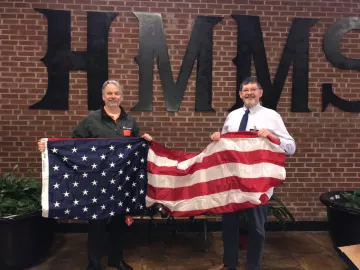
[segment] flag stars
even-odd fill
[[[131,149],[131,145],[130,144],[126,146],[128,147],[126,148]]]
[[[115,196],[113,194],[110,198],[110,200],[114,200]]]
[[[65,156],[61,159],[65,162],[67,162],[68,158]]]
[[[139,176],[141,180],[142,179],[144,178],[144,174],[140,174]]]
[[[120,158],[123,158],[124,156],[125,155],[121,153],[117,156]]]
[[[86,207],[84,207],[83,210],[83,212],[88,212],[88,208]]]
[[[101,207],[102,210],[105,210],[106,206],[103,204]]]
[[[142,209],[143,209],[143,205],[140,205],[139,208]]]
[[[94,163],[91,165],[92,169],[96,169],[97,167],[98,166]]]
[[[119,170],[118,174],[119,172],[119,175],[121,175],[123,174],[123,170]]]
[[[143,142],[142,147],[146,147],[146,143],[144,143]]]
[[[97,215],[95,214],[93,214],[92,217],[92,219],[97,219]]]
[[[85,155],[81,157],[82,161],[87,161],[87,155],[86,157]]]
[[[115,180],[113,179],[111,179],[110,183],[113,184],[115,184]]]
[[[144,194],[144,190],[141,189],[140,192],[140,194]]]
[[[131,163],[130,159],[129,161],[128,159],[127,164],[130,165]]]
[[[88,195],[88,191],[85,189],[86,190],[82,191],[83,195]]]
[[[111,211],[109,214],[109,216],[114,216],[115,212]]]
[[[60,203],[56,201],[54,204],[54,207],[60,207]]]
[[[118,204],[119,208],[121,206],[122,207],[123,206],[123,202],[119,202]]]
[[[68,215],[69,215],[71,211],[68,209],[67,209],[63,212]]]
[[[63,192],[64,196],[65,197],[69,197],[69,195],[70,193],[66,191],[64,194]]]
[[[88,176],[88,174],[84,172],[83,175],[82,173],[83,178],[87,178]]]
[[[127,213],[131,211],[130,210],[129,208],[126,208],[126,211]]]
[[[106,159],[106,155],[103,154],[100,156],[101,160],[105,160]]]
[[[73,204],[74,202],[74,205],[78,205],[79,203],[79,201],[78,200],[74,200]]]
[[[59,166],[56,165],[53,167],[54,171],[59,171]]]
[[[51,148],[52,153],[57,153],[58,149],[56,149],[55,146],[52,150]]]
[[[78,182],[74,182],[73,185],[73,187],[78,187],[79,182],[78,184]]]
[[[129,181],[130,179],[129,175],[128,177],[127,175],[125,178],[126,181]]]
[[[101,174],[101,176],[106,176],[106,172],[104,170]]]
[[[139,151],[135,152],[135,156],[138,156],[139,152],[137,152]]]
[[[101,193],[105,194],[106,193],[106,189],[104,187],[101,191]]]
[[[59,189],[59,186],[61,186],[57,183],[54,184],[54,189]]]
[[[93,203],[97,203],[97,201],[98,199],[94,197],[92,200]]]
[[[129,192],[126,192],[125,195],[125,197],[128,197],[129,196]]]
[[[73,170],[77,170],[78,168],[77,164],[76,166],[75,164],[73,167]]]
[[[133,171],[137,171],[139,169],[135,166],[133,169]]]
[[[79,150],[75,147],[71,149],[72,151],[72,153],[77,153],[77,150]]]
[[[92,152],[96,151],[97,148],[94,146],[92,146],[91,151],[94,151]]]
[[[136,183],[134,181],[132,184],[132,187],[136,187]]]
[[[132,200],[132,202],[136,202],[136,197],[133,197]]]
[[[145,161],[143,157],[141,160],[141,163],[145,163],[143,162]]]
[[[93,180],[92,183],[93,186],[96,186],[97,185],[97,181],[95,180]]]
[[[113,163],[110,163],[110,167],[114,167],[113,168],[115,167],[115,163],[111,162]]]
[[[122,190],[122,186],[120,184],[117,189],[118,189],[118,191]]]
[[[112,144],[109,148],[110,150],[114,150],[115,148]]]
[[[68,179],[69,178],[69,174],[66,173],[63,175],[64,179]]]

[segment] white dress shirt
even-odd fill
[[[294,139],[290,135],[287,130],[280,115],[276,111],[264,107],[258,104],[250,109],[250,113],[249,113],[246,131],[253,129],[257,130],[264,129],[268,130],[280,138],[280,147],[285,151],[287,155],[292,155],[296,149],[296,145]],[[231,112],[227,117],[222,130],[222,134],[229,132],[235,132],[239,131],[240,122],[244,114],[247,109],[246,107],[242,107]]]

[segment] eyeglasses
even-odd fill
[[[242,92],[246,93],[253,92],[258,91],[256,90],[261,90],[261,88],[248,88],[246,89],[242,89]]]

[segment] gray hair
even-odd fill
[[[114,80],[109,80],[105,81],[103,85],[101,91],[102,89],[102,94],[104,94],[104,90],[105,88],[108,84],[112,84],[116,86],[119,89],[121,97],[123,97],[123,86],[121,84],[120,85],[118,81]]]
[[[258,84],[257,85],[259,89],[262,89],[261,85],[256,77],[252,76],[249,77],[242,81],[242,82],[239,88],[239,91],[242,91],[242,89],[244,86],[245,85],[252,83]]]

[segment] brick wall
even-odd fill
[[[227,115],[227,109],[235,103],[236,69],[231,60],[236,56],[237,25],[230,14],[260,15],[261,24],[271,76],[274,78],[292,20],[296,17],[308,17],[321,19],[310,31],[309,101],[310,113],[290,113],[292,75],[290,70],[278,107],[288,129],[297,142],[297,153],[287,161],[287,180],[276,192],[290,208],[298,220],[324,220],[326,213],[318,198],[321,193],[330,190],[359,189],[360,145],[360,122],[359,113],[346,113],[329,105],[325,112],[321,112],[321,83],[332,83],[336,94],[347,100],[360,100],[359,72],[335,69],[326,59],[322,50],[322,38],[329,26],[341,18],[359,15],[360,3],[356,0],[329,1],[321,0],[288,1],[272,0],[263,1],[257,0],[178,0],[174,1],[156,0],[151,1],[93,0],[0,0],[0,129],[0,172],[10,171],[18,163],[22,172],[31,169],[35,170],[33,176],[40,177],[40,156],[36,149],[36,139],[43,137],[68,137],[80,119],[87,115],[86,73],[78,71],[70,72],[70,107],[68,111],[31,110],[27,108],[41,99],[47,89],[47,71],[40,59],[45,56],[47,49],[47,19],[33,8],[71,10],[72,51],[86,51],[86,11],[110,11],[119,13],[111,25],[109,37],[109,78],[118,79],[125,87],[124,107],[129,111],[138,101],[138,67],[133,59],[138,53],[138,21],[132,12],[158,12],[162,14],[172,68],[176,79],[187,45],[195,18],[199,15],[225,16],[223,20],[214,27],[213,81],[213,106],[215,113],[194,112],[195,94],[195,69],[192,74],[179,112],[173,113],[166,112],[159,77],[156,70],[154,81],[154,112],[132,112],[143,132],[151,133],[157,141],[169,147],[193,151],[197,151],[209,144],[209,134],[220,129]],[[342,41],[342,53],[348,57],[359,58],[360,48],[360,32],[351,30]]]

